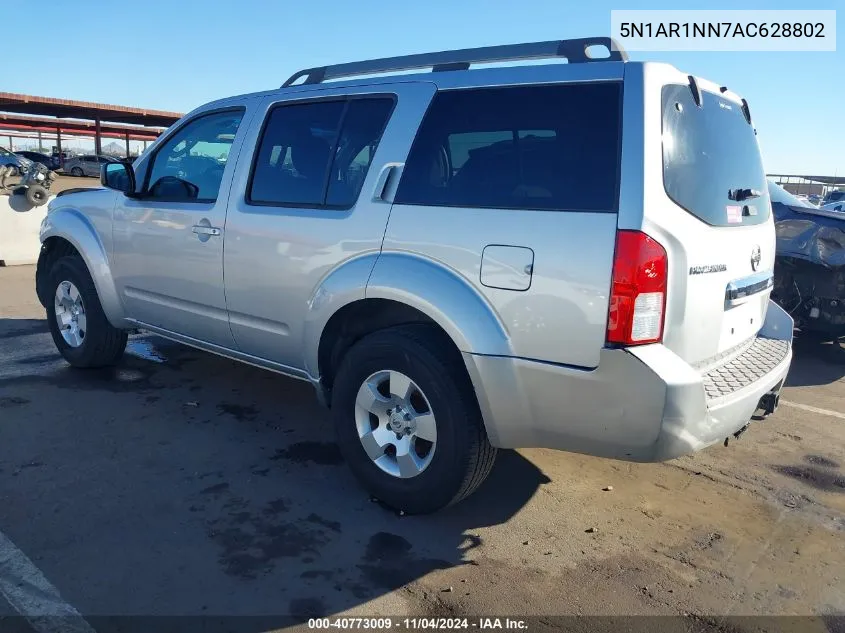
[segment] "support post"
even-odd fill
[[[125,134],[125,157],[129,159],[130,153],[129,134],[128,130]]]
[[[62,143],[61,128],[57,126],[57,136],[56,134],[57,142],[56,146],[59,158],[59,167],[62,168],[64,167],[64,159],[62,149]]]
[[[99,118],[95,118],[95,154],[99,156],[102,152],[101,143],[101,122]]]

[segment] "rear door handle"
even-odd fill
[[[192,228],[192,232],[198,235],[213,236],[219,236],[222,232],[220,228],[216,227],[209,226],[203,225],[194,225]]]
[[[399,177],[401,176],[401,172],[404,165],[403,163],[387,163],[382,169],[378,176],[374,190],[372,201],[392,203]]]

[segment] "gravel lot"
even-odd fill
[[[779,413],[749,430],[741,440],[664,464],[631,464],[547,450],[505,451],[485,486],[468,501],[432,517],[401,517],[367,498],[341,461],[325,412],[317,406],[308,385],[149,336],[134,336],[121,367],[106,372],[69,369],[55,350],[33,290],[34,267],[0,268],[0,532],[31,560],[68,603],[92,622],[104,615],[250,615],[307,617],[328,614],[438,615],[685,614],[692,623],[725,630],[717,616],[767,614],[829,615],[845,613],[845,353],[829,344],[797,340],[795,360]],[[834,630],[833,619],[820,618],[817,631]],[[0,617],[15,613],[0,596]]]

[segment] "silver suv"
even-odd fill
[[[101,188],[56,197],[44,222],[36,286],[59,351],[75,367],[115,364],[125,349],[127,330],[138,329],[310,382],[331,410],[340,447],[351,469],[373,495],[404,512],[431,512],[468,496],[489,474],[498,448],[545,447],[634,461],[667,460],[740,434],[753,416],[773,413],[791,361],[792,320],[769,300],[775,251],[775,235],[763,167],[748,104],[731,90],[658,63],[626,63],[626,55],[606,37],[443,52],[314,68],[298,72],[277,90],[228,98],[199,107],[173,126],[132,165],[105,164]],[[565,57],[569,63],[475,68],[471,64]],[[600,60],[590,55],[598,44],[608,49]],[[395,75],[419,67],[432,73]]]

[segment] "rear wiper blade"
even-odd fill
[[[729,190],[728,196],[729,200],[740,201],[756,198],[761,196],[762,194],[760,191],[753,189],[748,188],[744,189],[737,189]]]

